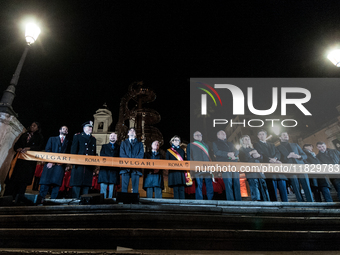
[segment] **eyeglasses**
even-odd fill
[[[172,140],[177,142],[178,141],[179,142],[181,140],[177,139]]]
[[[201,134],[197,134],[194,136],[203,136]]]

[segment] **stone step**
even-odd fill
[[[134,213],[125,212],[121,213],[110,213],[78,214],[24,215],[5,215],[0,216],[0,226],[3,228],[29,228],[33,229],[38,228],[66,228],[64,229],[84,227],[85,228],[146,228],[150,227],[160,229],[164,228],[189,229],[229,229],[240,230],[244,229],[251,230],[305,230],[306,228],[317,231],[331,231],[335,229],[340,229],[340,222],[338,216],[328,217],[316,216],[318,217],[310,217],[302,216],[298,217],[286,216],[285,217],[279,216],[225,215],[208,215],[172,214],[166,214]]]
[[[340,250],[340,245],[338,241],[340,237],[340,231],[309,231],[249,230],[225,230],[221,229],[217,230],[187,229],[163,229],[141,228],[131,229],[121,228],[109,229],[94,228],[89,230],[85,228],[67,229],[50,229],[46,228],[34,229],[12,229],[0,228],[0,247],[15,248],[33,248],[96,249],[114,249],[118,246],[127,247],[135,249],[181,249],[226,250],[292,250],[335,250]]]
[[[334,216],[338,216],[340,212],[340,203],[296,203],[268,202],[249,202],[227,201],[209,201],[205,200],[201,201],[193,200],[141,199],[141,204],[114,204],[92,205],[69,205],[47,206],[18,206],[0,207],[0,215],[28,215],[51,214],[55,215],[62,214],[88,214],[128,212],[130,213],[171,214],[209,215],[246,215],[277,216],[288,217],[292,216],[297,217],[310,217],[323,216],[327,217]]]
[[[311,203],[251,202],[179,200],[167,199],[141,199],[139,204],[68,205],[40,206],[20,206],[0,207],[0,248],[43,248],[50,249],[54,248],[75,249],[114,249],[118,246],[129,247],[135,249],[180,249],[231,250],[338,250],[340,233],[340,203]]]

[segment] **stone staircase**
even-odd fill
[[[0,207],[0,248],[69,249],[114,249],[118,246],[127,247],[134,249],[185,250],[241,250],[245,251],[304,250],[339,250],[340,226],[340,203],[312,203],[250,202],[207,201],[162,199],[141,199],[139,204],[70,205],[5,207]]]

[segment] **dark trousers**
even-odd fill
[[[286,186],[286,181],[284,180],[280,180],[281,179],[277,180],[273,180],[273,184],[275,193],[276,200],[274,201],[277,201],[277,190],[278,188],[280,195],[282,203],[283,202],[288,202],[288,198]]]
[[[122,175],[122,187],[121,191],[127,193],[128,191],[128,187],[130,179],[131,177],[133,193],[139,193],[139,181],[140,175],[139,175],[135,173],[125,173],[123,174]]]
[[[278,189],[274,188],[274,183],[276,180],[271,178],[267,178],[265,179],[269,195],[270,199],[270,201],[277,201],[277,190]]]
[[[222,176],[225,186],[226,197],[227,201],[242,201],[242,199],[240,189],[240,182],[239,178],[240,174],[238,173],[223,173]]]
[[[74,198],[79,199],[80,197],[80,195],[87,194],[88,194],[89,188],[88,186],[73,186],[72,189],[72,198]],[[82,194],[81,192],[82,190]]]
[[[327,187],[313,187],[311,188],[314,195],[314,198],[316,202],[322,202],[321,196],[321,192],[326,202],[333,202],[333,200],[330,193],[330,189]]]
[[[40,188],[39,195],[43,198],[45,198],[48,192],[50,185],[41,185]],[[53,186],[51,194],[51,199],[56,199],[58,195],[60,187],[61,186]]]
[[[267,186],[265,180],[261,178],[247,178],[247,182],[248,181],[251,194],[251,197],[252,201],[258,201],[262,200],[265,201],[269,201],[269,196]]]
[[[113,198],[113,196],[114,184],[112,184],[100,183],[100,188],[101,186],[100,193],[103,193],[104,194],[104,198]],[[109,186],[109,193],[107,197],[107,194],[107,186]]]
[[[203,178],[197,178],[196,176],[196,185],[195,196],[196,200],[203,200],[203,195],[202,191],[203,185]],[[212,178],[204,178],[206,186],[206,188],[207,196],[208,200],[212,200],[214,195],[212,180]]]
[[[39,187],[40,177],[36,177],[35,175],[34,180],[34,181],[33,185],[32,190],[38,191],[39,189]]]
[[[300,190],[300,182],[304,192],[307,202],[314,202],[313,196],[312,195],[312,191],[311,191],[309,179],[307,175],[303,175],[298,178],[297,177],[297,176],[290,178],[289,179],[293,188],[295,194],[298,202],[305,202]]]
[[[340,179],[338,178],[334,178],[336,179],[331,179],[332,185],[333,185],[337,192],[338,199],[340,202]]]
[[[148,187],[147,189],[146,187],[147,198],[152,198],[153,196],[153,191],[155,194],[155,198],[162,198],[162,189],[159,187]]]
[[[181,186],[175,186],[173,187],[174,199],[185,199],[185,186],[179,185]]]

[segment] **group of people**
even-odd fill
[[[257,135],[259,141],[253,145],[249,135],[242,136],[240,140],[241,147],[238,151],[232,143],[227,141],[226,133],[222,130],[217,132],[217,140],[212,143],[213,156],[207,144],[203,140],[202,132],[196,131],[193,135],[193,142],[187,145],[186,153],[180,146],[181,140],[179,136],[172,137],[170,141],[170,148],[166,151],[165,158],[159,150],[160,144],[158,140],[153,141],[150,152],[144,152],[144,146],[136,137],[136,131],[133,127],[128,130],[128,138],[117,145],[117,134],[113,132],[109,136],[109,143],[102,145],[100,156],[111,157],[137,158],[177,160],[233,162],[288,164],[340,164],[340,153],[336,150],[327,148],[325,143],[321,142],[316,143],[319,153],[313,152],[313,145],[305,144],[302,149],[295,143],[289,143],[289,136],[287,132],[280,133],[280,145],[276,146],[267,141],[267,134],[266,130],[260,130]],[[250,189],[252,201],[278,201],[277,189],[283,202],[288,202],[287,189],[288,180],[299,202],[307,200],[308,202],[321,201],[321,193],[327,202],[331,202],[330,185],[327,177],[315,178],[309,178],[307,174],[281,174],[245,173]],[[119,185],[121,176],[121,192],[128,192],[128,186],[131,178],[133,193],[139,193],[139,180],[143,176],[143,186],[148,198],[162,198],[162,191],[164,187],[163,170],[157,169],[145,169],[143,174],[142,169],[138,168],[133,169],[101,166],[98,177],[101,192],[105,198],[112,198],[115,185]],[[56,199],[63,181],[65,170],[71,170],[70,186],[72,187],[72,198],[79,199],[82,194],[87,194],[92,183],[95,166],[85,165],[76,165],[72,166],[64,164],[45,163],[40,180],[40,189],[37,203],[42,203],[50,189],[52,199]],[[69,151],[68,129],[66,125],[59,128],[59,136],[49,138],[45,148],[45,152],[62,153],[68,153],[82,155],[96,155],[96,138],[92,136],[93,122],[89,121],[83,124],[83,132],[75,134]],[[19,201],[25,201],[24,194],[28,185],[32,184],[36,162],[18,159],[13,171],[8,176],[4,195],[11,195]],[[13,149],[18,153],[30,150],[38,151],[43,149],[43,138],[40,132],[40,126],[39,122],[33,122],[26,132],[19,138]],[[189,184],[190,178],[183,170],[171,170],[168,174],[168,186],[173,188],[174,199],[185,199],[185,188]],[[222,176],[227,201],[241,201],[239,172],[223,172]],[[203,199],[202,187],[205,181],[206,196],[210,201],[214,196],[213,182],[216,181],[211,173],[203,172],[194,173],[195,181],[195,199]],[[340,179],[330,178],[331,182],[336,189],[340,200]],[[302,194],[301,186],[304,192],[305,200]]]
[[[240,139],[240,147],[238,151],[232,143],[227,141],[226,133],[222,130],[217,132],[217,141],[213,142],[213,152],[217,161],[224,162],[241,162],[254,163],[289,164],[340,164],[340,154],[338,150],[328,148],[324,142],[319,142],[315,145],[319,151],[317,155],[314,151],[313,153],[313,144],[305,144],[302,149],[297,143],[289,143],[289,134],[286,132],[282,132],[279,137],[281,143],[277,146],[267,141],[267,132],[262,129],[257,134],[259,141],[253,145],[249,135],[243,135]],[[249,185],[252,201],[278,201],[277,191],[279,191],[280,197],[282,202],[288,202],[287,187],[287,182],[292,189],[298,202],[315,202],[313,201],[322,202],[321,195],[322,194],[326,202],[333,202],[330,192],[330,184],[326,175],[321,175],[317,178],[309,178],[308,174],[302,172],[298,174],[273,173],[265,174],[258,172],[250,172],[245,174]],[[241,201],[239,174],[238,172],[227,172],[222,174],[223,180],[225,184],[225,189],[227,200]],[[340,178],[329,178],[338,193],[338,198],[340,201]]]
[[[68,128],[66,125],[59,128],[59,136],[49,138],[45,148],[45,152],[60,153],[68,153],[82,155],[96,155],[96,138],[92,136],[93,122],[89,121],[83,124],[83,132],[75,134],[73,138],[72,144],[69,151]],[[153,141],[150,152],[144,153],[144,145],[136,139],[136,132],[134,128],[128,129],[128,138],[117,145],[117,134],[113,132],[109,136],[109,143],[102,145],[100,156],[112,157],[139,158],[160,159],[164,158],[159,152],[159,141]],[[120,183],[120,174],[122,178],[121,192],[128,192],[128,186],[131,178],[132,184],[132,193],[139,193],[139,180],[142,175],[142,169],[123,169],[115,167],[106,167],[102,166],[99,171],[98,182],[100,185],[100,192],[103,193],[105,198],[112,198],[115,185]],[[14,170],[7,175],[5,194],[7,196],[12,195],[16,201],[26,202],[25,193],[27,186],[31,184],[34,174],[36,166],[36,162],[17,159]],[[65,171],[72,166],[65,164],[45,163],[39,182],[40,186],[39,194],[37,204],[42,203],[50,189],[52,199],[57,198],[59,190],[62,185]],[[95,166],[85,165],[74,165],[71,170],[71,175],[69,184],[72,188],[72,198],[79,199],[82,194],[87,194],[92,184]],[[14,150],[18,153],[30,150],[39,151],[43,149],[43,138],[40,132],[40,124],[34,121],[24,134],[22,134],[14,146]],[[162,189],[164,189],[163,170],[152,169],[154,170],[148,170],[144,178],[144,187],[150,198],[154,192],[156,198],[162,198]],[[181,181],[181,175],[174,173],[172,181],[175,187],[178,180]],[[184,152],[182,149],[181,153],[184,159]],[[178,137],[175,142],[179,145]]]

